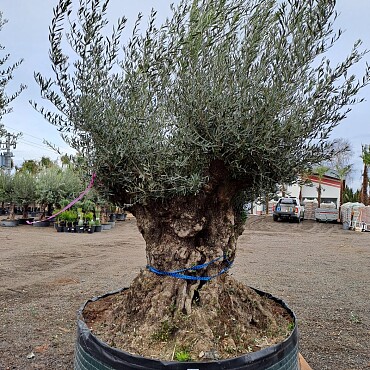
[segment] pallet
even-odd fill
[[[299,360],[300,370],[313,370],[308,364],[305,360],[301,354],[299,354]]]

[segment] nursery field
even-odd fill
[[[84,301],[92,297],[126,286],[146,264],[143,239],[137,230],[135,219],[130,218],[125,221],[117,222],[113,229],[99,233],[85,234],[57,233],[53,227],[39,228],[26,225],[13,228],[0,227],[0,369],[47,369],[73,369],[76,312]],[[273,222],[270,216],[251,216],[248,220],[246,230],[240,238],[237,259],[231,272],[235,277],[249,285],[266,291],[285,300],[297,315],[300,334],[300,351],[314,370],[359,370],[370,369],[370,234],[343,230],[340,224],[323,224],[306,220],[300,224]]]

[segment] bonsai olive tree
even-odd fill
[[[6,88],[9,83],[13,78],[13,74],[15,70],[19,67],[23,60],[22,59],[15,63],[9,65],[10,54],[5,53],[5,48],[0,42],[0,138],[8,136],[8,140],[11,140],[12,145],[15,145],[16,141],[22,134],[9,134],[1,123],[2,117],[12,111],[11,102],[18,97],[21,92],[27,87],[23,84],[11,95],[7,94]],[[2,28],[7,22],[3,17],[3,14],[0,10],[0,32]],[[7,170],[10,170],[10,163],[6,163]]]
[[[42,215],[41,217],[43,220],[46,216],[46,208],[48,211],[48,215],[51,216],[53,207],[59,207],[61,201],[65,199],[69,199],[73,200],[76,195],[81,191],[82,185],[79,176],[71,169],[62,169],[55,165],[52,167],[43,168],[37,175],[35,188],[36,192],[36,200],[41,206]]]
[[[11,112],[11,107],[9,106],[12,101],[18,97],[22,90],[24,90],[26,86],[25,85],[21,85],[18,90],[11,95],[8,95],[5,90],[8,84],[13,78],[13,74],[15,70],[19,67],[23,60],[19,60],[18,62],[8,65],[10,54],[5,53],[5,47],[0,44],[0,122],[3,115]],[[7,21],[3,18],[3,14],[0,10],[0,32]],[[0,135],[3,136],[6,132],[1,125],[0,130]]]
[[[21,205],[22,209],[22,217],[26,220],[28,217],[28,208],[30,204],[35,202],[36,196],[36,192],[35,188],[36,184],[36,175],[26,171],[19,171],[15,173],[13,181],[14,181],[14,189],[15,197],[17,204]]]
[[[126,20],[121,18],[109,38],[105,30],[108,1],[92,0],[82,4],[75,17],[70,0],[60,0],[50,29],[50,57],[56,79],[35,75],[43,96],[57,108],[58,112],[33,104],[49,121],[61,130],[66,141],[86,158],[86,173],[96,172],[98,184],[115,204],[129,204],[146,243],[147,268],[135,279],[115,314],[126,349],[134,351],[167,323],[169,333],[183,343],[195,343],[209,349],[227,335],[234,340],[235,348],[245,347],[247,333],[255,328],[277,328],[273,316],[260,302],[249,305],[249,301],[256,300],[253,293],[226,273],[236,255],[236,243],[244,225],[243,202],[254,194],[267,191],[277,183],[288,183],[332,155],[334,146],[328,140],[331,132],[346,116],[357,99],[356,95],[369,81],[369,70],[359,82],[348,70],[363,57],[358,41],[344,62],[333,66],[324,54],[341,35],[332,30],[336,16],[334,0],[297,0],[293,1],[255,0],[185,0],[172,9],[172,16],[161,25],[156,24],[156,12],[152,11],[145,31],[139,15],[129,42],[121,50],[120,43]],[[182,314],[192,315],[192,320],[178,322]],[[170,271],[195,268],[167,277]],[[67,50],[64,35],[71,48]],[[113,341],[119,342],[118,334]]]
[[[4,206],[7,202],[9,205],[8,214],[7,218],[13,220],[15,219],[15,201],[16,203],[15,186],[14,175],[13,175],[7,171],[0,171],[0,200]]]

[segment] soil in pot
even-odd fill
[[[203,285],[197,294],[190,314],[174,311],[174,304],[157,300],[158,286],[171,283],[174,289],[178,288],[178,279],[153,276],[149,285],[147,279],[141,279],[149,272],[143,271],[136,279],[135,287],[140,279],[145,283],[138,289],[130,289],[114,296],[109,296],[87,304],[82,314],[87,325],[96,336],[110,346],[137,355],[167,361],[189,361],[206,362],[230,359],[263,349],[284,341],[291,333],[294,327],[294,320],[286,309],[274,301],[257,293],[243,284],[228,276],[219,277]],[[137,302],[138,298],[144,304],[134,307],[131,302]]]

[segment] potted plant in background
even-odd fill
[[[31,223],[34,219],[34,217],[29,217],[28,210],[30,204],[34,203],[36,196],[35,188],[36,180],[34,173],[23,171],[17,171],[14,176],[14,195],[17,203],[22,206],[22,216],[19,220],[19,224],[27,224],[27,221]]]
[[[55,221],[54,226],[58,233],[59,232],[64,232],[66,228],[66,223],[63,215],[61,212],[56,218],[56,223]],[[59,212],[58,210],[57,212]]]
[[[116,209],[116,219],[114,220],[119,221],[125,221],[126,219],[127,214],[125,212],[123,208],[117,206]]]
[[[87,230],[88,234],[89,232],[90,234],[95,232],[95,222],[94,220],[90,220],[88,223]]]
[[[72,233],[76,231],[77,219],[77,214],[72,208],[61,213],[60,218],[62,218],[65,222],[65,231],[69,232],[73,232]]]
[[[266,1],[224,0],[182,1],[162,27],[157,27],[155,10],[151,13],[146,32],[139,33],[141,17],[119,61],[120,37],[126,21],[121,18],[111,39],[105,37],[107,3],[96,0],[80,4],[76,22],[72,18],[72,0],[59,0],[50,29],[50,57],[56,77],[54,81],[35,74],[43,94],[60,110],[60,114],[40,109],[45,117],[59,128],[75,134],[68,142],[86,156],[85,170],[95,172],[99,181],[97,185],[114,204],[128,204],[146,243],[147,269],[141,271],[128,288],[116,294],[88,302],[80,311],[75,367],[80,369],[88,363],[96,368],[217,369],[298,369],[298,340],[294,317],[284,305],[236,280],[227,272],[235,258],[238,238],[242,233],[245,221],[243,206],[258,194],[268,192],[278,183],[291,183],[298,176],[332,155],[334,147],[327,137],[346,116],[342,108],[357,102],[356,95],[370,80],[369,71],[359,83],[346,71],[362,57],[357,44],[343,64],[330,69],[324,54],[337,39],[332,30],[332,22],[335,18],[335,1]],[[85,50],[76,56],[80,63],[68,64],[72,57],[64,52],[66,32],[74,50]],[[186,347],[190,364],[173,361],[173,351],[180,345]],[[248,353],[267,334],[270,346],[253,354]],[[146,355],[156,345],[156,361]],[[98,340],[90,330],[91,324],[105,343]],[[104,304],[110,307],[109,316],[101,309]],[[67,33],[63,24],[71,26]]]
[[[95,209],[95,232],[101,232],[102,230],[102,225],[100,219],[101,215],[100,217],[100,209],[101,208],[97,207]]]
[[[0,196],[1,200],[4,204],[8,204],[8,210],[7,208],[8,215],[4,220],[3,218],[0,225],[10,227],[18,226],[19,223],[17,219],[15,219],[15,203],[16,199],[14,175],[6,171],[0,171]]]
[[[78,207],[77,210],[77,221],[76,232],[79,233],[83,233],[84,231],[84,215],[82,209],[82,207]]]
[[[95,224],[93,218],[94,216],[93,212],[88,212],[84,214],[85,220],[85,230],[89,233],[93,233],[95,230]]]
[[[73,200],[77,194],[81,193],[82,187],[82,183],[77,173],[71,168],[61,168],[55,165],[53,166],[44,168],[38,173],[36,181],[36,192],[37,202],[40,204],[42,212],[40,220],[44,220],[52,215],[53,207],[58,206],[59,207],[62,202],[68,199]]]

